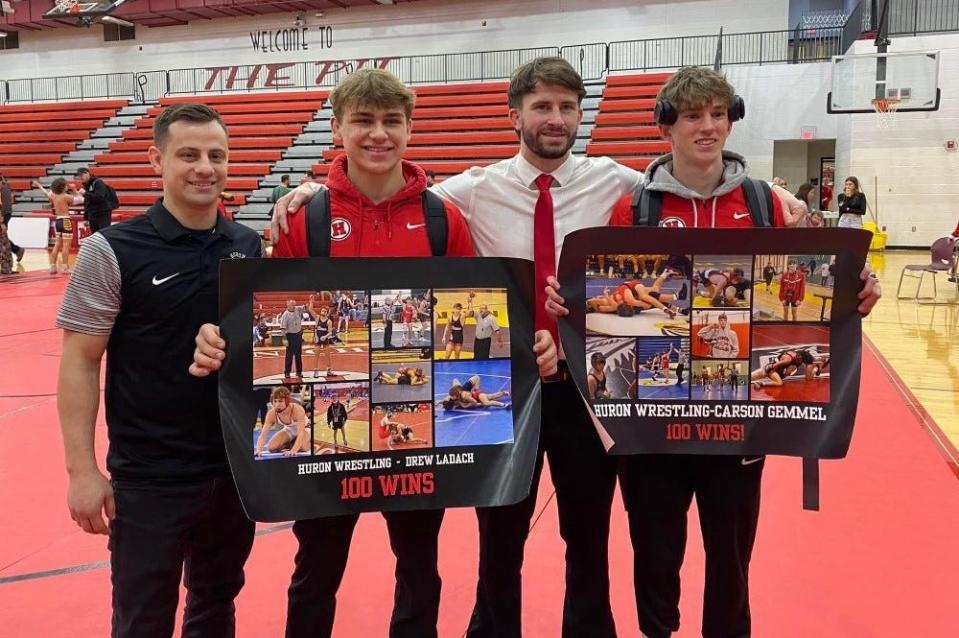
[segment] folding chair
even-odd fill
[[[904,279],[907,274],[911,277],[920,279],[915,292],[911,297],[914,301],[927,300],[935,300],[937,296],[936,273],[954,271],[956,266],[955,242],[952,237],[942,237],[933,243],[931,249],[931,262],[926,264],[910,264],[903,267],[897,289],[897,299],[903,299],[910,298],[909,294],[905,296],[900,295]],[[926,273],[931,273],[933,282],[933,296],[920,296],[923,280]],[[957,283],[957,298],[959,298],[959,283]]]

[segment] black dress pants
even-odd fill
[[[299,543],[291,584],[289,590],[286,638],[328,638],[332,633],[336,604],[336,594],[344,574],[353,533],[359,514],[295,521],[293,531]],[[384,512],[391,548],[396,557],[394,606],[389,631],[389,638],[436,638],[441,582],[437,566],[439,533],[445,510],[422,510],[403,512]]]
[[[521,636],[521,569],[545,451],[556,493],[561,535],[566,545],[566,584],[562,628],[562,638],[613,638],[616,634],[609,600],[608,543],[610,513],[616,479],[615,460],[607,455],[590,420],[582,399],[571,380],[543,384],[543,404],[538,457],[529,497],[511,506],[477,509],[480,534],[480,555],[476,602],[467,632],[467,638],[516,638]]]
[[[295,369],[297,376],[302,376],[302,355],[303,335],[302,331],[297,333],[286,333],[287,345],[285,354],[284,373],[284,377],[290,377],[291,369]]]
[[[748,590],[748,570],[758,522],[761,480],[764,463],[763,457],[675,455],[639,455],[624,458],[621,466],[620,483],[629,518],[630,535],[634,553],[634,584],[641,631],[650,638],[667,638],[679,628],[680,570],[684,558],[687,534],[687,512],[695,494],[706,557],[706,567],[702,634],[704,638],[747,638],[751,633]]]
[[[254,525],[243,512],[232,478],[225,476],[209,480],[179,484],[165,484],[152,481],[113,481],[116,515],[111,524],[110,542],[113,595],[112,638],[168,638],[173,635],[181,576],[187,592],[182,632],[183,638],[231,637],[235,635],[235,614],[234,599],[244,584],[244,565],[253,544]]]

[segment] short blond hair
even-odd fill
[[[383,109],[401,108],[405,112],[406,118],[410,120],[415,103],[415,94],[393,74],[383,69],[365,68],[349,74],[343,78],[332,92],[329,98],[335,118],[341,119],[348,108],[369,107]]]
[[[710,105],[715,101],[731,107],[734,101],[735,91],[733,87],[720,72],[706,67],[683,67],[673,74],[657,95],[657,100],[667,100],[672,106],[676,112],[701,109]]]

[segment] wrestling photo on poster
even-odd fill
[[[752,291],[752,281],[751,277],[753,260],[752,255],[695,255],[693,259],[693,280],[695,292],[693,308],[730,307],[749,308]]]
[[[830,399],[830,328],[823,326],[811,326],[780,324],[754,326],[751,360],[751,399],[758,401],[783,401],[828,403]]]
[[[613,399],[636,399],[636,340],[631,338],[618,338],[594,336],[586,336],[586,362],[588,390],[587,397],[592,401],[601,401]]]
[[[310,386],[306,385],[291,385],[289,386],[261,387],[253,389],[263,408],[258,410],[253,429],[253,453],[256,460],[268,460],[310,455],[312,450],[312,424],[313,418],[312,405],[313,401]]]
[[[297,381],[357,381],[369,379],[369,352],[364,305],[365,292],[360,291],[282,291],[278,292],[255,292],[253,296],[253,385],[285,383]]]
[[[836,264],[836,255],[757,255],[755,262],[753,296],[753,321],[829,322],[831,316]]]
[[[482,445],[499,445],[512,443],[514,438],[511,389],[510,361],[501,359],[482,361],[437,361],[434,366],[435,439],[437,447]]]
[[[370,452],[370,399],[368,383],[330,383],[313,385],[313,397],[315,421],[313,436],[314,450],[316,454],[341,454]]]
[[[432,431],[432,403],[428,400],[423,402],[415,403],[408,402],[383,404],[374,406],[372,416],[372,451],[381,451],[415,449],[432,447],[433,436]]]
[[[435,289],[434,294],[434,331],[435,359],[440,360],[475,359],[479,360],[510,357],[510,325],[507,306],[506,289]]]
[[[683,255],[591,255],[586,261],[586,328],[588,333],[610,336],[688,335],[691,263],[688,257]]]

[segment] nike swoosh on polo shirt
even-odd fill
[[[166,282],[179,275],[180,273],[178,272],[163,278],[158,279],[155,274],[152,280],[152,284],[155,286],[161,285]]]

